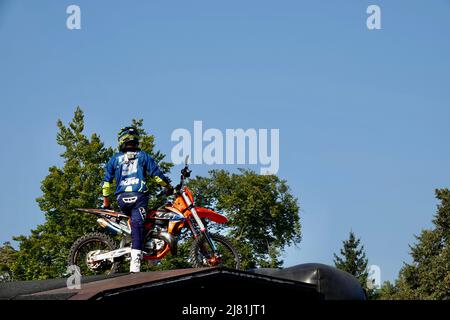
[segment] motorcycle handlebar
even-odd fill
[[[187,163],[184,168],[181,170],[181,174],[180,183],[174,187],[174,194],[177,194],[182,191],[180,190],[183,188],[184,182],[185,179],[190,177],[192,170],[189,170]]]
[[[189,170],[188,166],[185,166],[181,171],[182,177],[186,178],[190,177],[190,175],[192,171],[190,170]]]

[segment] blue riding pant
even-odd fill
[[[149,198],[147,194],[136,192],[126,192],[118,195],[118,203],[122,212],[127,215],[131,217],[131,226],[132,248],[133,249],[143,250],[144,232],[144,222],[146,215],[148,206],[148,202]]]

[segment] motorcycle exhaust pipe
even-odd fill
[[[98,220],[97,218],[97,223],[102,227],[106,229],[112,233],[114,235],[121,234],[119,235],[123,234],[123,231],[109,221],[108,221],[103,218],[99,218]]]
[[[169,245],[170,246],[171,254],[175,256],[177,255],[177,239],[171,234],[167,232],[161,232],[160,235]]]
[[[177,239],[171,234],[167,232],[163,231],[156,232],[154,231],[150,231],[148,235],[149,236],[153,238],[162,240],[168,244],[170,248],[172,256],[173,255],[177,255]]]

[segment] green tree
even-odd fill
[[[49,173],[42,182],[41,188],[43,195],[37,199],[40,209],[44,212],[45,222],[32,231],[30,236],[19,236],[14,238],[19,244],[19,249],[12,267],[14,279],[44,279],[65,276],[68,252],[73,242],[83,234],[99,229],[95,217],[75,211],[75,208],[98,207],[101,203],[101,184],[105,164],[113,154],[113,149],[105,147],[98,135],[94,133],[89,139],[84,133],[84,116],[82,111],[78,106],[71,121],[67,127],[59,119],[57,125],[59,130],[56,141],[63,149],[61,156],[64,162],[62,167],[53,166],[49,168]],[[137,126],[143,135],[143,147],[154,156],[155,160],[159,161],[164,157],[160,152],[153,153],[154,137],[147,135],[142,128],[143,120],[133,120],[133,124]],[[161,167],[167,170],[171,165],[162,162]]]
[[[12,246],[9,242],[5,242],[0,248],[0,282],[3,282],[11,280],[12,276],[12,272],[11,268],[16,258],[16,254],[17,252]]]
[[[382,285],[376,292],[376,299],[381,300],[393,300],[398,291],[395,285],[388,281],[385,281]]]
[[[396,288],[391,297],[395,299],[446,300],[450,300],[450,193],[449,189],[436,189],[436,197],[440,202],[433,220],[434,229],[428,230],[423,230],[420,235],[415,238],[419,241],[414,245],[410,247],[413,262],[409,264],[405,263],[399,274],[399,278],[396,282]]]
[[[363,288],[368,292],[367,287],[368,271],[367,267],[368,263],[363,245],[360,245],[360,239],[357,239],[352,231],[350,231],[349,238],[348,240],[343,241],[343,247],[340,251],[341,257],[335,254],[334,255],[334,260],[335,266],[339,269],[347,272],[351,274],[357,278]]]
[[[297,244],[301,241],[301,228],[297,200],[290,192],[287,182],[274,175],[259,175],[252,171],[241,169],[239,173],[230,173],[223,170],[213,170],[209,172],[209,177],[197,177],[190,180],[189,186],[197,196],[196,205],[205,206],[222,213],[230,219],[225,231],[220,226],[216,226],[218,232],[225,232],[233,241],[240,253],[242,260],[242,265],[244,269],[256,267],[280,267],[283,262],[280,257],[286,245]]]

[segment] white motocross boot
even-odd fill
[[[131,273],[135,273],[140,272],[141,263],[142,257],[142,251],[137,249],[131,249],[130,271]]]

